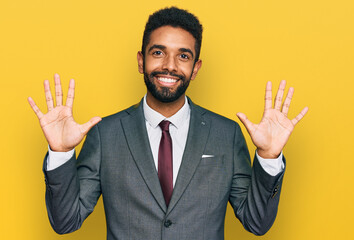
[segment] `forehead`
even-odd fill
[[[192,34],[185,30],[179,27],[165,26],[163,26],[156,29],[151,33],[149,42],[147,46],[148,50],[149,46],[156,45],[162,45],[166,47],[167,48],[173,49],[174,48],[178,49],[183,48],[187,48],[195,52],[195,39]]]

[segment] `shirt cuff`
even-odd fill
[[[269,175],[274,176],[275,176],[284,170],[284,163],[282,159],[283,159],[283,153],[281,152],[277,159],[267,159],[260,157],[256,150],[256,156],[259,162],[262,167]]]
[[[73,149],[67,152],[55,152],[50,149],[49,144],[48,146],[48,152],[47,163],[47,167],[46,171],[50,171],[55,169],[59,167],[71,159],[75,152],[75,149]]]

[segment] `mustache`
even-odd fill
[[[165,72],[159,71],[154,71],[150,73],[150,75],[151,77],[155,77],[157,75],[167,75],[177,77],[181,80],[184,81],[185,79],[186,78],[182,75],[177,74],[172,72],[164,71]]]

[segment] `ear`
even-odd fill
[[[194,80],[198,72],[202,65],[202,61],[200,58],[194,65],[193,71],[192,73],[191,80]]]
[[[143,68],[144,64],[144,57],[141,51],[138,51],[137,56],[138,65],[138,69],[139,73],[143,74],[144,72],[144,66]]]

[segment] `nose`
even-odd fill
[[[166,56],[164,60],[162,68],[165,70],[168,70],[170,72],[177,72],[178,68],[176,60],[173,56]]]

